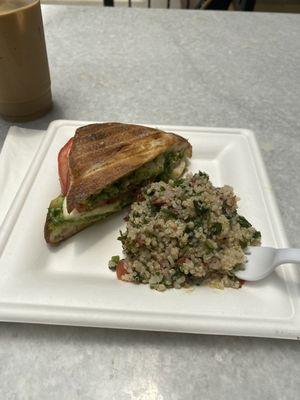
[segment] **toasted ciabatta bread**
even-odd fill
[[[67,208],[69,212],[76,208],[80,203],[91,195],[150,161],[167,150],[172,151],[177,151],[186,149],[186,156],[191,157],[191,146],[187,140],[173,133],[167,133],[160,130],[138,125],[115,123],[104,123],[88,125],[77,129],[69,156],[70,186],[66,196],[67,200]]]

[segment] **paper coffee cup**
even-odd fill
[[[11,121],[26,121],[34,119],[46,113],[52,107],[51,85],[41,12],[40,0],[0,0],[0,115],[4,118]]]

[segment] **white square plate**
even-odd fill
[[[120,229],[124,228],[123,216],[125,212],[110,217],[71,238],[56,248],[47,247],[43,237],[43,228],[49,202],[60,192],[57,170],[57,153],[67,140],[74,135],[76,128],[89,123],[76,121],[56,121],[51,124],[27,175],[5,220],[0,233],[0,320],[149,330],[290,338],[296,339],[300,334],[299,299],[299,274],[293,266],[281,267],[270,277],[258,283],[246,283],[241,290],[229,289],[221,290],[204,287],[177,290],[173,289],[162,293],[150,289],[145,285],[136,285],[118,281],[115,274],[108,269],[107,264],[112,255],[121,254],[121,245],[117,238]],[[232,185],[240,199],[240,212],[262,232],[263,245],[284,247],[288,245],[264,166],[253,133],[247,130],[214,128],[159,126],[162,130],[175,132],[187,138],[193,146],[193,155],[190,168],[192,172],[202,170],[208,173],[214,185],[220,186],[226,184]]]

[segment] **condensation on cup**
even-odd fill
[[[48,62],[45,42],[40,2],[39,0],[0,0],[0,114],[4,119],[12,121],[27,121],[35,119],[41,116],[50,110],[52,106],[51,86]]]

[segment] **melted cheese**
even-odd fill
[[[75,209],[71,211],[71,213],[68,212],[67,207],[67,201],[66,196],[63,201],[63,215],[65,220],[76,219],[78,219],[80,215],[80,213]]]
[[[86,217],[88,217],[96,215],[100,215],[112,212],[118,210],[120,207],[120,202],[118,201],[115,202],[110,204],[101,205],[101,206],[90,211],[84,212],[78,212],[75,208],[70,214],[67,210],[67,203],[66,198],[64,198],[63,205],[63,215],[65,220],[77,220]]]
[[[179,178],[182,174],[183,173],[186,166],[186,164],[185,160],[181,160],[177,166],[172,170],[172,178]]]

